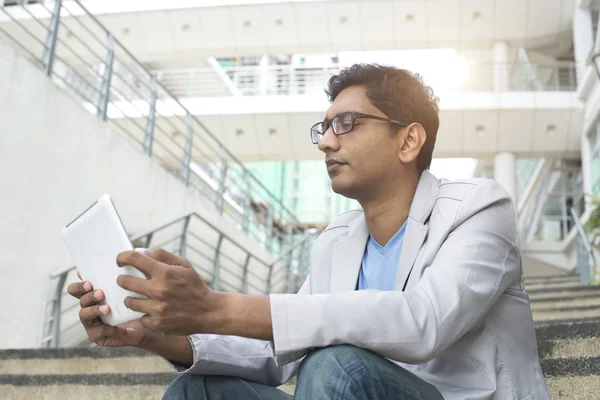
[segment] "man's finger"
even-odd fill
[[[95,305],[99,303],[104,299],[104,295],[103,291],[98,289],[99,290],[92,291],[94,292],[87,293],[80,298],[80,302],[81,308],[89,307],[93,305]]]
[[[92,285],[90,282],[86,281],[87,282],[75,282],[69,285],[67,289],[67,292],[72,296],[79,299],[85,294],[89,292],[93,289]]]
[[[136,268],[142,272],[148,277],[152,277],[155,271],[161,267],[160,263],[148,256],[136,251],[126,251],[121,253],[117,257],[117,263],[119,267],[128,266],[132,266]]]
[[[192,268],[191,264],[187,260],[169,252],[161,248],[154,248],[145,251],[145,254],[149,257],[153,258],[155,260],[168,265],[177,265],[189,268]]]
[[[134,311],[137,311],[145,314],[149,314],[150,308],[150,301],[146,299],[143,299],[131,297],[126,297],[124,301],[124,305],[128,308]]]
[[[147,280],[124,274],[117,277],[117,284],[121,287],[127,290],[137,293],[145,295],[149,297],[150,287],[151,283]]]
[[[103,305],[99,305],[88,307],[82,308],[79,313],[80,320],[83,325],[90,325],[94,319],[107,314],[110,312],[110,306],[105,304]]]

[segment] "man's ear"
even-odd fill
[[[401,141],[399,156],[400,161],[405,164],[409,164],[417,158],[426,140],[426,132],[420,123],[413,123],[402,129],[398,136]]]

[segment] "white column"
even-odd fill
[[[494,90],[503,92],[510,90],[509,75],[509,45],[505,42],[495,42],[493,46],[493,54]]]
[[[576,66],[576,73],[578,82],[583,81],[583,75],[586,69],[587,63],[594,44],[592,21],[591,11],[588,9],[582,9],[576,4],[573,17],[573,33],[574,51]]]
[[[593,189],[592,175],[591,172],[592,151],[588,137],[582,129],[581,140],[580,138],[581,146],[581,162],[582,168],[583,188],[583,192],[586,194],[592,193]],[[591,200],[588,196],[585,197],[586,207],[591,206]]]
[[[511,196],[515,204],[518,204],[517,193],[516,157],[513,153],[498,153],[494,159],[494,177],[497,182],[504,186]]]
[[[259,67],[259,87],[260,89],[259,94],[262,96],[266,96],[267,94],[269,74],[269,58],[267,55],[263,55],[260,62]]]

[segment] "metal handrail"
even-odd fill
[[[56,0],[51,11],[43,2],[35,5],[44,9],[50,17],[50,22],[40,35],[38,31],[32,31],[12,17],[13,9],[23,9],[28,13],[27,17],[39,22],[42,18],[29,11],[28,6],[22,2],[19,7],[0,7],[0,13],[5,13],[20,32],[24,31],[25,39],[14,31],[8,32],[6,24],[0,23],[0,30],[30,57],[39,64],[47,74],[86,108],[111,124],[141,145],[148,155],[158,160],[169,171],[208,199],[215,197],[210,192],[215,191],[216,196],[214,204],[218,211],[233,220],[238,218],[228,214],[238,212],[224,207],[223,196],[251,197],[258,202],[265,202],[274,213],[274,219],[257,223],[258,219],[252,217],[253,211],[250,207],[243,210],[240,226],[256,225],[260,227],[265,247],[270,250],[269,239],[275,223],[280,219],[285,223],[299,223],[297,217],[227,149],[206,125],[190,112],[170,90],[158,81],[157,75],[139,60],[93,15],[77,0],[65,4],[60,0]],[[189,176],[197,173],[190,168],[192,163],[219,163],[220,174],[211,177],[216,183],[216,189],[204,184],[191,184]],[[185,145],[164,129],[178,131],[182,125],[186,138]],[[85,57],[101,58],[98,53],[107,53],[106,60],[86,62]],[[61,16],[61,10],[80,25],[66,25],[67,16]],[[27,41],[27,34],[38,42],[38,47],[31,48]],[[236,179],[230,171],[239,170],[244,180]],[[90,18],[91,23],[87,26],[80,21],[82,15]],[[75,47],[66,43],[70,38],[79,41]],[[61,29],[67,31],[68,36],[61,35]],[[100,28],[98,33],[94,30],[91,26]],[[38,48],[44,53],[36,55]],[[122,115],[128,123],[120,121]],[[77,14],[71,10],[77,6]]]
[[[580,276],[580,282],[581,286],[584,286],[594,282],[596,278],[596,269],[597,261],[591,244],[575,208],[571,208],[570,210],[578,237],[578,246],[576,268]]]
[[[221,280],[222,272],[226,272],[230,275],[241,280],[241,284],[233,289],[246,294],[250,288],[259,293],[270,293],[273,287],[271,280],[275,269],[281,269],[285,274],[285,278],[278,287],[286,293],[295,288],[298,275],[291,274],[292,264],[299,266],[298,270],[308,272],[306,252],[302,251],[295,253],[299,248],[303,249],[310,240],[315,238],[319,231],[303,232],[303,238],[287,248],[274,260],[266,260],[252,249],[236,241],[205,218],[195,212],[189,212],[149,230],[130,236],[132,242],[146,238],[147,247],[151,247],[151,241],[161,232],[178,224],[184,223],[180,234],[168,239],[167,242],[172,243],[179,239],[179,248],[172,252],[186,258],[186,249],[191,249],[196,254],[203,257],[204,261],[198,264],[191,257],[187,257],[200,273],[205,275],[204,279],[210,282],[214,290],[223,290],[223,284]],[[51,308],[49,316],[45,318],[42,346],[59,347],[61,332],[61,318],[65,312],[75,312],[76,307],[70,307],[66,310],[61,310],[64,288],[69,274],[75,270],[76,266],[70,266],[50,273],[51,280],[58,280],[54,289],[54,294],[50,302]],[[192,218],[196,218],[212,231],[217,233],[217,244],[213,246],[203,242],[208,248],[208,253],[213,253],[211,257],[189,243],[188,236],[197,237],[190,229],[190,222]],[[223,241],[231,244],[244,254],[244,264],[237,263],[233,258],[222,253]],[[255,284],[247,281],[249,277],[255,280],[266,280],[265,286],[261,288]],[[212,272],[200,266],[207,263],[212,263]],[[293,242],[294,231],[289,230],[288,242]],[[251,269],[257,267],[263,268],[263,275]],[[250,268],[251,261],[256,261],[255,267]],[[241,275],[234,268],[241,268]],[[287,262],[282,262],[286,256]],[[232,269],[227,265],[235,267]]]
[[[290,95],[302,95],[313,94],[321,96],[329,78],[343,68],[344,64],[333,64],[324,66],[314,65],[292,65],[220,66],[218,70],[213,67],[168,69],[156,71],[163,85],[182,98],[207,97]],[[494,91],[493,80],[479,79],[493,72],[505,73],[509,82],[508,91],[574,91],[577,86],[574,72],[575,64],[570,62],[558,62],[551,64],[540,64],[518,63],[506,64],[484,63],[467,63],[471,78],[463,83],[458,83],[450,90],[457,92]],[[235,85],[235,94],[228,89],[230,85]]]

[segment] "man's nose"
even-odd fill
[[[329,150],[337,151],[340,146],[339,140],[337,136],[333,131],[333,130],[330,126],[325,132],[321,138],[318,143],[319,150],[325,153]]]

